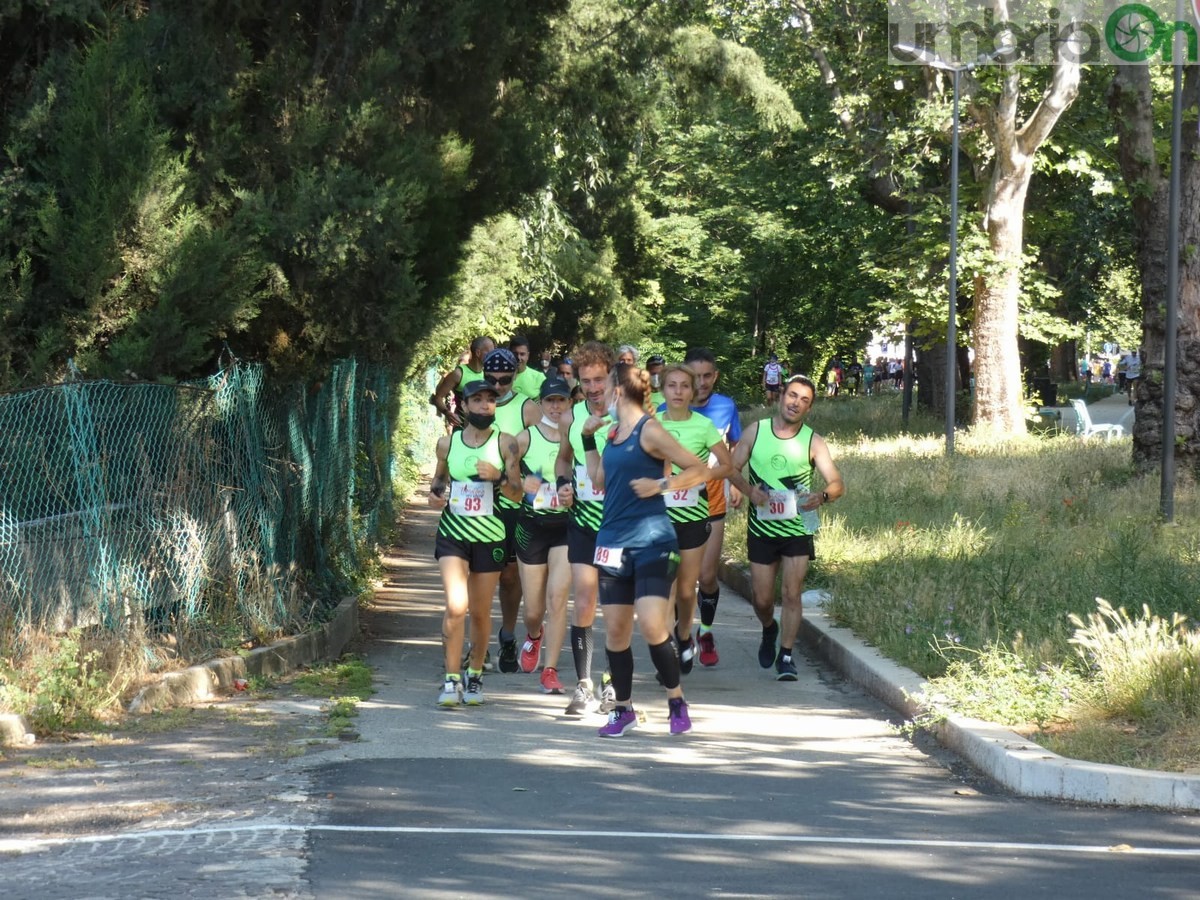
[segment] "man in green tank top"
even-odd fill
[[[809,563],[815,558],[814,539],[819,523],[817,509],[843,496],[846,487],[823,438],[804,423],[816,396],[815,384],[805,375],[794,375],[786,381],[774,416],[749,424],[733,452],[731,482],[748,497],[747,546],[752,581],[753,605],[763,629],[758,658],[761,668],[775,666],[777,681],[795,681],[798,677],[792,651],[802,620],[802,596]],[[775,582],[782,563],[782,612],[778,623],[775,618]],[[824,482],[824,490],[817,490],[813,476],[815,471]]]
[[[470,347],[470,357],[467,363],[457,365],[446,373],[437,386],[430,400],[439,414],[443,416],[452,427],[459,428],[463,426],[463,418],[458,412],[462,407],[462,390],[470,382],[483,380],[483,359],[496,347],[493,339],[486,336],[479,336],[472,341]],[[456,410],[450,410],[448,400],[452,394],[456,401]]]

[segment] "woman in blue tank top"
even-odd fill
[[[708,476],[707,463],[684,449],[645,408],[650,391],[649,374],[633,365],[617,364],[610,378],[606,399],[614,425],[608,435],[602,458],[594,435],[605,423],[600,416],[590,416],[582,430],[589,477],[604,494],[603,514],[596,540],[595,563],[600,573],[600,599],[606,623],[606,650],[617,702],[606,725],[598,730],[601,737],[619,737],[638,724],[631,699],[634,664],[631,643],[635,612],[660,680],[668,692],[670,733],[679,735],[692,727],[680,683],[680,667],[677,649],[671,640],[672,624],[669,595],[679,557],[674,527],[668,516],[663,494],[703,483]],[[681,470],[670,476],[672,464]]]

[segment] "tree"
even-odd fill
[[[1119,158],[1134,212],[1143,306],[1143,369],[1137,392],[1133,458],[1140,466],[1154,465],[1161,457],[1164,408],[1169,400],[1175,416],[1176,458],[1195,471],[1200,471],[1200,254],[1195,251],[1200,245],[1200,151],[1195,114],[1200,102],[1200,73],[1194,65],[1185,68],[1183,107],[1187,118],[1183,124],[1180,220],[1178,224],[1180,245],[1177,394],[1174,398],[1164,398],[1165,324],[1168,237],[1173,224],[1168,221],[1169,176],[1161,160],[1168,147],[1163,133],[1171,117],[1164,104],[1164,79],[1155,79],[1145,64],[1115,67],[1110,98],[1119,137]]]

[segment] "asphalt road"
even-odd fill
[[[277,741],[304,754],[256,751],[249,721],[227,726],[228,739],[244,740],[241,753],[212,754],[218,743],[163,739],[175,752],[157,765],[59,773],[38,768],[44,789],[13,768],[1,786],[28,807],[68,802],[86,812],[71,830],[43,837],[22,831],[20,809],[11,809],[0,832],[0,898],[365,898],[616,897],[641,896],[897,898],[1192,898],[1200,896],[1200,823],[1195,815],[1078,806],[1012,797],[936,747],[915,744],[899,733],[892,713],[823,664],[806,658],[797,683],[780,684],[756,665],[758,628],[745,601],[726,590],[718,614],[719,667],[695,670],[684,682],[696,729],[676,738],[666,732],[666,707],[643,644],[636,642],[635,702],[646,714],[646,724],[618,741],[595,736],[602,719],[570,720],[561,715],[568,697],[541,695],[534,675],[488,674],[483,708],[435,709],[441,674],[441,588],[431,551],[435,516],[419,509],[405,516],[405,548],[388,560],[387,581],[364,619],[369,634],[362,647],[377,673],[378,693],[360,708],[358,742],[318,742],[284,733]],[[283,699],[254,701],[255,716],[319,723],[316,706]],[[119,821],[96,806],[107,795],[111,813],[172,801],[170,816]],[[102,795],[100,779],[123,772],[129,793]]]
[[[1200,894],[1200,834],[1195,817],[1143,811],[1090,808],[1012,797],[976,776],[944,752],[919,748],[898,733],[891,712],[815,660],[806,660],[798,683],[779,684],[756,663],[757,626],[745,601],[725,591],[718,614],[719,667],[696,670],[684,680],[696,730],[673,738],[666,731],[666,707],[643,646],[638,646],[634,701],[648,714],[645,726],[616,741],[594,736],[601,717],[573,721],[560,715],[568,698],[541,695],[534,675],[487,675],[485,707],[447,711],[433,707],[440,680],[440,583],[430,559],[434,517],[418,511],[408,518],[407,544],[369,620],[381,692],[361,711],[362,742],[330,751],[314,775],[314,791],[334,798],[309,838],[307,878],[316,897],[527,897],[669,895],[736,897],[1194,897]]]

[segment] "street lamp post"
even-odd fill
[[[893,50],[900,54],[913,58],[930,67],[949,72],[952,77],[952,144],[951,148],[948,313],[946,345],[947,355],[945,379],[946,454],[951,456],[954,451],[955,412],[957,381],[957,343],[956,326],[957,304],[957,251],[959,164],[959,125],[960,81],[962,74],[992,60],[1013,55],[1012,48],[1005,46],[970,63],[950,63],[926,47],[902,43],[893,44]]]

